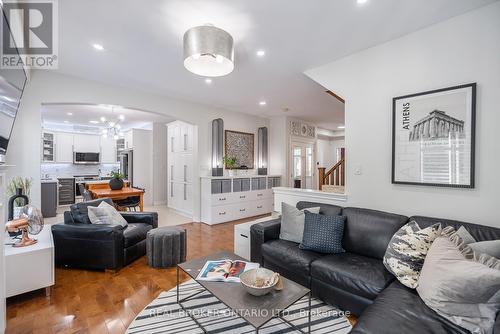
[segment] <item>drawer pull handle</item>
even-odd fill
[[[242,212],[246,211],[246,209],[241,209],[238,211]]]
[[[247,238],[249,237],[243,234],[240,234],[241,237]]]
[[[225,212],[219,212],[219,215],[225,215],[227,213]]]
[[[219,198],[219,201],[223,201],[227,199],[225,198]]]
[[[243,199],[247,197],[243,195],[244,196],[240,196],[240,199]]]
[[[264,195],[262,193],[258,193],[257,196],[259,196],[259,197]]]
[[[257,206],[258,209],[260,209],[264,206],[260,205],[262,206]]]

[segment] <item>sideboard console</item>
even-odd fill
[[[215,177],[201,177],[201,221],[211,225],[260,215],[270,213],[274,210],[273,205],[273,197],[272,188],[281,186],[281,176],[276,175],[260,176],[253,176]]]

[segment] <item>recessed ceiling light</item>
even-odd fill
[[[104,117],[102,117],[100,118],[101,122],[105,122],[106,120],[106,118]]]
[[[69,123],[66,119],[64,122],[65,123]]]
[[[212,83],[212,79],[208,78],[206,78],[205,81],[206,84],[211,84]]]
[[[91,46],[93,46],[93,48],[99,51],[103,51],[104,49],[103,45],[95,43]]]
[[[258,57],[262,57],[265,56],[265,51],[263,50],[258,50],[256,53],[256,54]]]
[[[267,104],[266,101],[260,101],[259,104],[261,106],[265,106]]]
[[[68,117],[69,116],[72,116],[74,114],[71,112],[67,112]]]
[[[89,123],[94,124],[99,124],[99,121],[91,120],[90,119]]]
[[[341,126],[336,127],[339,129],[345,129],[345,126],[343,125]]]
[[[119,118],[122,122],[125,118],[125,116],[123,115],[119,115]]]
[[[367,0],[357,0],[357,4],[359,5],[363,5],[367,3],[369,1]]]

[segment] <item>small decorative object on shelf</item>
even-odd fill
[[[230,177],[231,176],[236,176],[236,170],[235,168],[237,164],[237,160],[236,157],[232,157],[224,156],[223,159],[226,169],[228,169]]]
[[[124,184],[123,179],[124,179],[124,175],[117,171],[111,171],[109,175],[113,178],[109,181],[109,185],[112,190],[120,190],[123,188]]]
[[[40,211],[36,207],[29,205],[25,205],[22,209],[20,218],[12,220],[6,223],[6,230],[10,232],[16,232],[21,231],[22,237],[20,241],[13,244],[13,247],[23,247],[35,244],[38,241],[35,239],[31,239],[28,233],[35,235],[40,233],[43,229],[44,223],[43,217]]]

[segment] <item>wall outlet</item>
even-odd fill
[[[354,167],[354,175],[362,175],[362,168],[360,164],[355,164]]]

